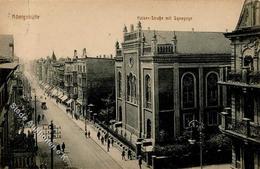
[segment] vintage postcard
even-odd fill
[[[0,168],[19,169],[162,169],[188,168],[227,169],[231,168],[242,169],[260,169],[260,0],[89,0],[0,0]]]

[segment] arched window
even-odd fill
[[[132,80],[133,82],[132,78],[133,80],[133,76],[131,72],[127,77],[127,101],[132,101],[133,96],[132,98],[133,94],[133,85]]]
[[[146,138],[151,138],[151,120],[149,119],[147,119],[146,126]]]
[[[217,86],[218,78],[218,74],[216,73],[209,73],[206,78],[207,82],[206,85],[207,83],[206,93],[207,97],[206,95],[207,101],[207,106],[217,106],[218,104],[218,84]]]
[[[127,79],[127,101],[131,100],[130,99],[130,89],[131,91],[130,87],[131,87],[130,77],[128,74]]]
[[[246,55],[243,60],[244,65],[245,67],[249,67],[250,70],[253,70],[253,60],[252,56],[248,55]]]
[[[183,75],[182,80],[182,98],[183,108],[194,108],[195,106],[195,76],[191,73],[187,73]]]
[[[149,75],[146,75],[145,78],[145,107],[147,108],[151,108],[151,79]]]
[[[118,97],[121,97],[122,95],[122,77],[121,72],[118,72]]]
[[[136,78],[134,75],[132,78],[132,95],[131,95],[133,99],[134,103],[136,100]]]

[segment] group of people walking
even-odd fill
[[[63,152],[64,154],[65,150],[65,144],[64,141],[60,147],[60,144],[57,144],[56,149]]]
[[[126,161],[125,155],[126,157],[126,151],[127,153],[128,160],[132,160],[132,150],[131,152],[130,147],[128,150],[124,148],[123,147],[121,154],[122,160],[125,160]],[[138,164],[140,169],[142,168],[142,157],[140,154],[138,157]]]

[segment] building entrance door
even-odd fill
[[[247,148],[244,152],[244,165],[245,169],[254,169],[254,154],[252,150],[248,149]]]

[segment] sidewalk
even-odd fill
[[[128,160],[126,155],[126,158],[127,160],[122,160],[121,154],[121,150],[120,152],[115,145],[113,146],[111,145],[108,153],[122,168],[127,169],[139,169],[138,162],[139,161],[135,159],[133,160]],[[107,144],[102,145],[100,140],[98,140],[97,135],[97,131],[98,129],[88,122],[87,126],[87,130],[90,131],[91,134],[91,138],[85,138],[87,139],[91,139],[99,146],[105,151],[107,151]],[[57,104],[52,98],[51,101],[55,104],[66,114],[67,114],[70,119],[83,131],[85,131],[85,122],[79,119],[77,120],[74,118],[72,118],[71,114],[70,114],[66,112],[66,107],[63,105],[59,103]],[[143,162],[142,169],[148,169],[148,168],[145,163],[146,162]]]

